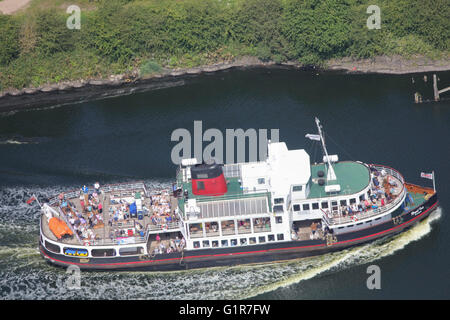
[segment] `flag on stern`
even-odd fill
[[[421,175],[419,175],[423,178],[431,179],[432,181],[433,177],[433,173],[427,173],[421,172]]]
[[[310,139],[311,140],[320,141],[320,135],[314,134],[306,134],[305,137]]]
[[[31,203],[37,199],[35,198],[37,197],[33,196],[26,201],[27,204],[31,204]]]

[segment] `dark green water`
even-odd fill
[[[450,129],[450,102],[413,104],[413,93],[419,91],[427,98],[432,98],[432,84],[423,82],[423,75],[346,75],[330,73],[320,74],[296,71],[255,69],[200,76],[180,87],[42,110],[24,111],[0,115],[0,299],[65,299],[70,298],[109,299],[180,299],[263,298],[267,299],[450,298],[450,221],[447,215],[450,211],[449,189]],[[69,291],[60,283],[67,278],[63,270],[47,265],[37,252],[39,211],[35,206],[27,206],[24,202],[34,193],[42,197],[52,196],[62,190],[77,188],[82,184],[98,181],[104,184],[120,181],[142,179],[152,186],[169,185],[174,177],[175,167],[171,162],[170,153],[175,143],[170,141],[171,132],[180,127],[193,132],[193,120],[203,120],[203,129],[217,128],[224,132],[226,128],[280,129],[280,140],[285,141],[289,148],[306,148],[313,157],[315,147],[303,137],[307,133],[315,133],[314,116],[319,117],[329,137],[327,141],[329,152],[339,154],[340,160],[350,159],[385,164],[398,169],[409,182],[430,185],[430,181],[419,178],[420,172],[435,170],[441,206],[431,219],[389,242],[385,241],[331,255],[277,265],[212,269],[172,273],[82,273],[82,289]],[[382,289],[373,291],[366,288],[367,266],[372,264],[380,265]],[[441,87],[450,85],[450,73],[439,73]]]

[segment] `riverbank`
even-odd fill
[[[367,73],[400,74],[442,71],[450,71],[450,60],[433,60],[423,57],[416,57],[408,59],[397,56],[391,57],[377,57],[373,59],[353,60],[349,58],[328,61],[324,68],[306,67],[296,62],[290,62],[278,64],[272,61],[264,62],[255,57],[245,57],[231,61],[193,68],[175,69],[163,69],[157,73],[140,76],[138,70],[126,74],[112,75],[105,79],[83,79],[72,81],[67,81],[36,87],[29,87],[21,90],[13,89],[0,92],[0,112],[4,112],[34,108],[43,108],[51,106],[105,98],[183,85],[191,78],[201,74],[219,72],[234,69],[245,69],[261,67],[272,68],[290,68],[302,70],[316,70],[320,72],[334,71],[352,74]]]
[[[329,70],[343,70],[351,72],[358,71],[356,72],[372,73],[395,74],[421,73],[426,72],[450,71],[450,58],[435,60],[422,56],[417,56],[407,59],[400,56],[380,56],[370,59],[353,60],[350,58],[336,59],[328,60],[327,65]]]

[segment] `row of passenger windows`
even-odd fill
[[[144,247],[124,247],[119,249],[119,255],[122,256],[144,254]],[[94,257],[105,257],[116,256],[116,250],[112,248],[107,249],[91,249],[91,255]],[[80,249],[76,248],[64,247],[63,252],[65,255],[81,257],[88,256],[88,249]],[[45,247],[50,251],[56,253],[61,253],[61,249],[58,245],[45,241]]]
[[[223,235],[227,235],[236,234],[236,228],[238,233],[250,233],[252,232],[250,219],[238,219],[236,220],[226,220],[220,221],[220,227]],[[215,236],[219,235],[219,221],[210,221],[212,222],[193,223],[189,224],[189,232],[191,237],[203,237],[203,231],[205,231],[206,236]],[[271,232],[271,222],[269,217],[260,217],[256,218],[253,218],[253,232]],[[282,223],[282,218],[277,216],[276,223]]]
[[[262,243],[275,241],[275,235],[272,234],[267,236],[251,237],[247,238],[233,239],[227,240],[229,239],[220,240],[220,247],[231,247],[240,245],[244,245]],[[204,240],[202,241],[194,241],[193,244],[194,248],[198,248],[203,247],[201,248],[219,247],[219,240]],[[284,240],[284,234],[277,234],[276,239],[279,241]]]
[[[356,225],[352,224],[350,225],[339,227],[337,228],[339,229],[350,228]],[[369,224],[373,221],[371,220],[367,220],[369,221],[365,221],[366,224]],[[359,222],[361,223],[357,223],[356,226],[362,225],[364,222]],[[380,217],[375,219],[374,220],[375,221],[379,220],[382,218]]]
[[[326,209],[330,208],[330,204],[332,209],[338,209],[336,208],[338,205],[338,201],[332,201],[330,202],[326,201],[320,202],[322,203],[317,202],[309,204],[304,204],[302,205],[298,204],[294,204],[293,206],[293,210],[296,211],[301,211],[318,210],[319,208],[319,203],[321,209]],[[352,204],[356,203],[356,198],[352,198],[348,200],[350,201],[344,200],[340,200],[339,203],[340,206],[347,206],[348,204],[352,205]],[[365,200],[366,199],[365,194],[361,194],[359,197],[360,202]]]

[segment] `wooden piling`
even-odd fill
[[[433,74],[433,85],[434,95],[434,99],[435,101],[439,101],[439,91],[437,87],[437,78],[436,74]]]

